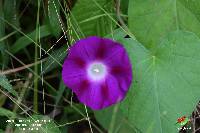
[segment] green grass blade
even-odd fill
[[[48,60],[44,63],[43,68],[43,72],[41,73],[47,73],[54,69],[55,68],[56,68],[60,65],[56,62],[54,61],[56,60],[61,63],[65,57],[66,55],[66,53],[67,45],[65,45],[63,46],[57,50],[53,51],[51,55],[52,56],[56,59],[52,59],[50,56],[46,59]]]
[[[48,15],[49,25],[50,29],[55,37],[59,37],[59,36],[61,32],[61,26],[59,20],[60,22],[60,16],[59,11],[60,13],[60,7],[57,1],[58,0],[53,1],[55,0],[48,0]]]
[[[2,87],[9,92],[15,96],[18,97],[18,95],[16,91],[14,90],[13,90],[12,86],[8,80],[5,75],[0,75],[0,86]]]
[[[11,52],[14,54],[18,52],[22,49],[26,47],[32,43],[33,43],[29,38],[32,38],[30,39],[35,40],[36,32],[36,30],[34,30],[34,31],[26,35],[29,37],[28,39],[26,36],[24,36],[20,38],[15,42],[13,46],[11,46]],[[51,34],[51,32],[49,30],[48,26],[44,25],[42,26],[40,26],[40,34],[39,32],[40,36],[40,39],[47,36]]]
[[[0,41],[0,53],[1,53],[0,57],[0,61],[2,64],[3,67],[5,64],[5,67],[8,63],[8,56],[9,55],[5,54],[4,50],[6,49],[5,41]],[[0,21],[0,38],[4,37],[5,35],[5,23],[2,21]],[[4,14],[2,5],[2,1],[0,0],[0,18],[4,18]]]
[[[20,2],[16,0],[5,0],[4,3],[4,9],[5,19],[11,23],[17,26],[18,28],[19,26],[19,17],[17,16],[18,12],[18,7]]]
[[[4,108],[0,108],[0,116],[14,117],[17,115],[11,111]]]

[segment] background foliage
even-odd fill
[[[22,132],[22,129],[16,126],[20,120],[26,121],[33,120],[27,124],[27,129],[31,127],[35,120],[46,120],[50,122],[44,124],[39,128],[39,132],[62,133],[70,132],[75,133],[92,132],[105,133],[103,132],[116,133],[172,133],[179,132],[176,122],[179,117],[186,116],[191,120],[183,127],[192,128],[188,130],[180,130],[180,132],[200,132],[200,105],[198,105],[200,94],[200,53],[200,19],[199,15],[200,7],[200,1],[196,0],[148,0],[144,1],[138,0],[45,0],[0,0],[0,80],[0,132]],[[76,97],[63,83],[61,79],[61,71],[63,61],[67,54],[69,47],[76,41],[85,37],[93,35],[110,38],[122,43],[127,50],[132,63],[133,69],[134,81],[124,101],[106,109],[99,111],[93,111],[78,102]],[[15,120],[12,124],[6,120]],[[38,132],[34,130],[29,132]]]

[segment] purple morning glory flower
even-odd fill
[[[92,36],[94,37],[90,37],[77,41],[70,49],[68,55],[63,64],[62,77],[65,84],[67,86],[76,94],[79,101],[83,103],[93,109],[96,110],[102,109],[112,105],[124,99],[125,96],[131,84],[132,80],[132,71],[131,64],[129,60],[128,56],[124,48],[121,44],[110,39],[103,38]]]

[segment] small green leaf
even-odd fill
[[[18,97],[18,95],[16,91],[14,90],[13,90],[12,86],[8,80],[5,75],[0,75],[0,86],[2,87],[9,92],[15,96]]]
[[[34,115],[25,119],[22,120],[24,120],[24,124],[27,124],[26,128],[25,126],[26,130],[24,131],[28,132],[35,133],[60,133],[60,131],[58,127],[54,122],[54,121],[47,116],[39,115]],[[23,130],[19,128],[23,128],[21,127],[17,127],[14,133],[21,133]],[[33,126],[33,125],[37,125],[35,124],[41,124],[41,126]],[[38,127],[38,131],[36,128]],[[32,129],[34,130],[31,130]]]

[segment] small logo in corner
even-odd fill
[[[191,130],[191,127],[185,127],[186,124],[190,122],[190,118],[186,117],[187,116],[183,116],[178,118],[176,123],[178,131],[179,130]]]

